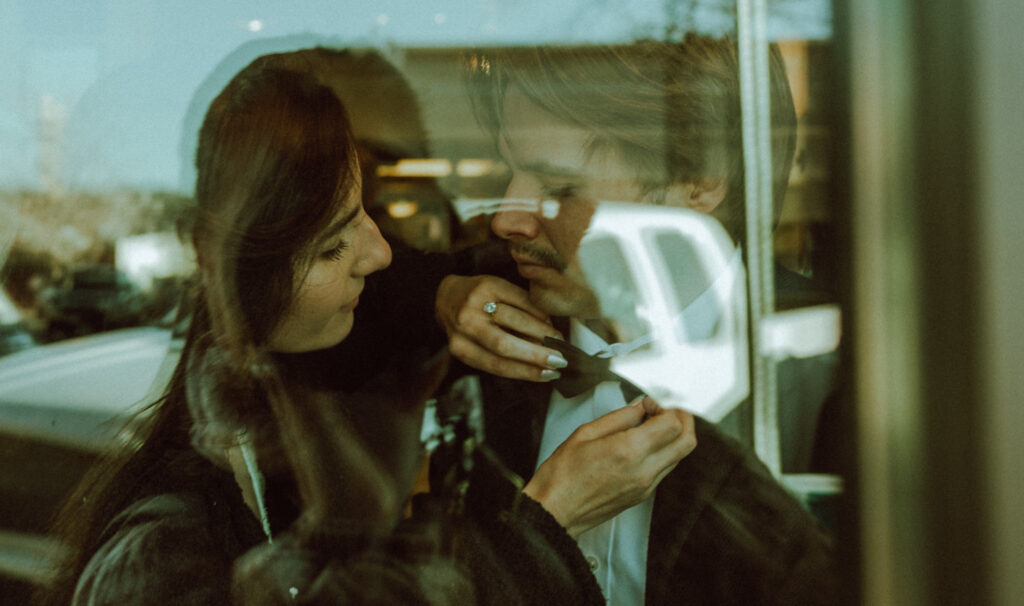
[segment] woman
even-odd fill
[[[132,445],[96,468],[69,502],[59,529],[69,550],[46,604],[212,604],[239,603],[463,603],[601,599],[584,561],[558,523],[482,458],[447,475],[459,491],[420,499],[410,518],[402,519],[417,463],[422,402],[436,384],[442,365],[405,354],[434,344],[432,294],[445,266],[421,258],[403,259],[424,269],[400,274],[417,276],[422,283],[390,284],[385,274],[370,276],[391,262],[391,249],[361,205],[358,158],[345,111],[336,96],[312,76],[278,68],[280,57],[267,56],[242,69],[212,103],[201,128],[197,154],[196,219],[192,234],[201,274],[182,356],[163,398],[150,408]]]

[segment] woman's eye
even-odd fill
[[[338,243],[338,245],[328,250],[321,253],[321,258],[328,260],[336,261],[341,259],[344,251],[348,246],[344,241]]]

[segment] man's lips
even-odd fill
[[[545,273],[554,269],[546,265],[528,264],[518,264],[517,266],[518,272],[522,277],[531,280],[538,279]]]
[[[556,269],[550,265],[538,262],[530,258],[518,256],[513,254],[513,260],[516,262],[518,271],[522,277],[529,279],[536,277],[546,271]]]

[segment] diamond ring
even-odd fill
[[[483,310],[489,315],[493,316],[497,309],[497,303],[492,301],[487,301],[483,306]]]

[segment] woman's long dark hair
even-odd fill
[[[214,343],[228,354],[240,376],[248,377],[248,367],[259,358],[312,254],[308,244],[333,220],[358,177],[354,140],[345,110],[336,96],[310,75],[279,69],[280,55],[267,55],[256,60],[235,76],[209,107],[200,132],[197,153],[196,214],[192,233],[202,276],[189,298],[193,316],[181,357],[163,396],[132,419],[133,439],[118,451],[105,456],[86,476],[60,512],[53,531],[65,550],[52,585],[39,594],[40,604],[70,604],[78,578],[102,541],[104,530],[120,510],[147,495],[176,489],[169,463],[190,448],[190,417],[185,394],[188,364]],[[257,398],[246,405],[265,405],[265,398]]]

